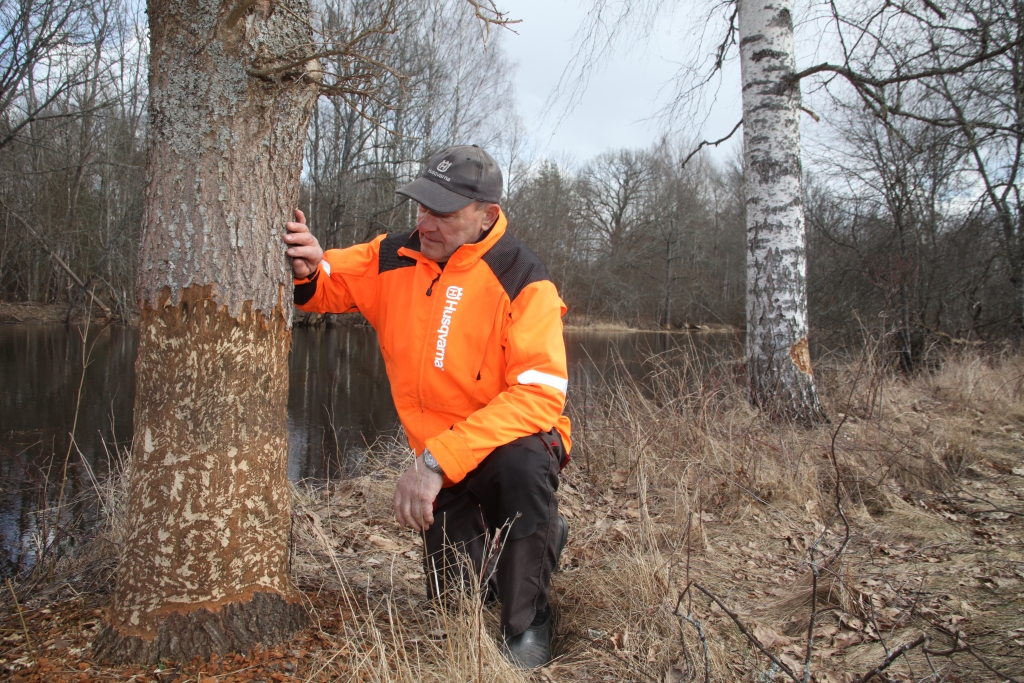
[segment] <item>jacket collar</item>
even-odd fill
[[[507,226],[507,219],[503,211],[499,209],[499,216],[493,227],[477,242],[465,244],[459,247],[449,259],[446,268],[467,269],[481,259],[483,255],[487,253],[505,233]],[[421,254],[420,249],[419,232],[415,229],[410,235],[404,246],[397,251],[400,254],[437,267],[437,263]]]

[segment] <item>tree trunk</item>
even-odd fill
[[[673,239],[667,240],[666,258],[665,281],[664,313],[663,324],[664,329],[671,329],[671,297],[672,275],[672,262],[673,258],[672,253]],[[672,227],[674,228],[674,221]]]
[[[313,41],[299,19],[310,14],[306,0],[249,1],[193,0],[149,0],[151,38],[148,173],[146,208],[137,279],[141,331],[137,362],[135,429],[125,534],[112,603],[94,649],[104,660],[154,662],[162,658],[180,661],[280,641],[305,623],[307,616],[289,572],[290,492],[287,476],[287,385],[290,338],[290,280],[280,236],[297,200],[304,137],[318,89],[299,69],[265,81],[248,76],[246,69],[296,61]]]
[[[799,84],[787,78],[795,73],[791,0],[739,0],[739,29],[743,94],[747,246],[747,368],[753,400],[771,415],[804,421],[814,421],[823,417],[813,380],[808,343],[804,209],[802,203],[799,121],[800,105]]]

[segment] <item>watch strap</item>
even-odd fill
[[[433,455],[428,449],[424,449],[422,456],[423,464],[426,468],[434,472],[443,476],[445,474]]]

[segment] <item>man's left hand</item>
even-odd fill
[[[433,524],[433,503],[443,484],[443,476],[424,467],[420,458],[415,458],[413,462],[400,478],[396,488],[394,503],[396,519],[400,525],[411,528],[416,531],[425,531]]]

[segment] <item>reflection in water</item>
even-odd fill
[[[89,468],[100,478],[107,472],[108,455],[106,450],[130,443],[134,394],[134,360],[138,335],[124,328],[92,326],[83,340],[85,329],[45,325],[0,326],[0,537],[0,576],[34,563],[38,543],[52,539],[55,515],[37,515],[38,509],[55,509],[59,500],[63,501],[60,524],[90,525],[96,514]],[[81,382],[81,401],[73,445],[70,438]],[[83,375],[83,347],[87,360]]]
[[[392,403],[385,368],[372,327],[346,326],[322,330],[294,329],[290,362],[289,413],[289,477],[293,480],[309,478],[326,479],[357,467],[362,453],[380,434],[395,434],[399,427],[397,413]]]
[[[743,341],[730,334],[695,334],[633,331],[571,329],[564,332],[569,369],[569,403],[588,390],[605,383],[617,372],[625,371],[638,380],[643,380],[654,368],[651,359],[659,357],[671,365],[679,364],[684,359],[697,360],[716,359],[722,356],[736,358],[740,354],[739,344]]]
[[[95,520],[90,469],[101,479],[108,469],[108,452],[131,444],[134,391],[134,362],[138,336],[135,329],[116,326],[91,328],[86,344],[89,363],[82,377],[82,329],[36,325],[0,326],[0,577],[33,565],[38,541],[52,538],[53,517],[37,511],[55,507],[63,489],[62,525],[86,530]],[[290,479],[330,479],[359,469],[367,447],[380,436],[399,436],[399,426],[374,331],[365,325],[293,331],[288,409]],[[570,368],[570,404],[584,391],[604,383],[609,368],[617,365],[639,379],[651,369],[643,360],[653,355],[703,357],[732,345],[732,338],[701,335],[569,330],[565,335]],[[80,379],[83,393],[71,456],[65,464]]]

